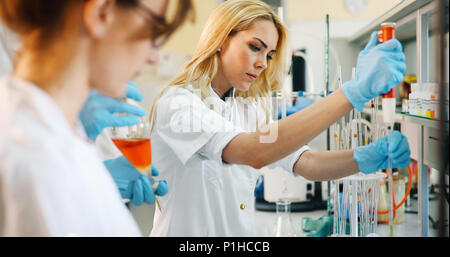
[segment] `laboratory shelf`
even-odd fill
[[[406,113],[398,112],[397,110],[395,117],[395,121],[398,122],[404,122],[411,123],[423,126],[437,129],[441,128],[441,120],[414,115]],[[369,108],[363,108],[363,113],[370,115],[372,114],[372,110]],[[445,127],[448,131],[449,125],[449,121],[444,121]],[[382,117],[382,111],[380,110],[379,109],[377,113],[378,117]]]
[[[395,113],[398,115],[395,117],[400,117],[401,121],[412,123],[423,126],[437,129],[441,128],[441,120],[419,116],[403,113]],[[449,121],[444,121],[445,126],[448,131],[448,127]]]
[[[448,1],[418,0],[403,0],[384,14],[355,34],[349,39],[349,43],[359,47],[363,47],[369,39],[372,32],[379,29],[381,24],[385,22],[395,22],[397,25],[396,38],[405,45],[408,44],[410,48],[409,57],[413,58],[415,67],[410,67],[412,72],[417,76],[417,83],[437,82],[438,78],[442,78],[438,74],[439,69],[443,72],[448,70],[448,68],[436,67],[431,64],[437,61],[438,55],[441,59],[443,54],[431,52],[438,49],[442,50],[442,45],[438,45],[438,40],[432,41],[431,38],[437,36],[442,37],[446,34],[446,43],[448,49],[448,33],[449,29],[448,8]],[[443,143],[448,144],[448,139],[445,141],[441,139],[441,130],[448,131],[448,121],[442,122],[436,119],[432,119],[403,113],[396,113],[396,122],[402,123],[413,131],[417,131],[417,135],[414,139],[417,143],[414,149],[417,154],[418,174],[418,213],[417,217],[418,225],[418,236],[430,236],[429,217],[430,208],[429,197],[429,166],[439,171],[445,171],[445,168],[439,167],[446,164],[441,159],[439,146]],[[441,20],[437,19],[440,17],[438,11],[441,3],[444,3],[445,17]],[[365,108],[364,113],[370,116],[372,112],[369,108]],[[377,112],[377,117],[381,116],[382,121],[382,114]],[[448,83],[448,81],[441,81],[440,83]],[[443,60],[439,60],[441,64]]]
[[[432,0],[403,0],[384,14],[359,31],[349,39],[349,42],[358,45],[365,45],[370,37],[370,34],[374,31],[379,29],[380,24],[385,22],[389,22],[396,21],[398,26],[403,24],[410,20],[409,18],[412,13],[432,2]],[[412,35],[408,33],[403,36],[397,39],[402,40],[408,38]],[[415,38],[415,32],[414,35]]]

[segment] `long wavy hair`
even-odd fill
[[[276,53],[263,72],[251,86],[247,92],[237,91],[236,96],[238,97],[260,99],[267,99],[272,92],[280,89],[287,71],[287,30],[277,15],[268,5],[261,1],[257,0],[228,0],[217,7],[210,16],[202,33],[199,42],[191,60],[187,64],[179,75],[177,76],[156,95],[150,114],[150,119],[153,129],[156,118],[156,111],[157,103],[166,90],[172,87],[178,87],[185,88],[190,85],[194,85],[195,89],[200,91],[202,99],[210,96],[209,86],[217,72],[219,65],[219,60],[218,49],[223,45],[227,38],[250,28],[255,21],[262,20],[267,20],[273,22],[277,30],[279,38],[277,44]],[[269,115],[269,109],[266,102],[263,104],[266,106],[265,110],[267,115]]]

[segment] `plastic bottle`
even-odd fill
[[[431,101],[431,92],[432,84],[430,83],[426,83],[424,84],[423,99],[423,116],[427,118],[431,118],[431,108],[432,110]]]
[[[411,92],[409,95],[409,114],[413,115],[417,115],[417,94],[418,84],[416,83],[412,83],[411,86]]]
[[[439,85],[435,83],[431,83],[433,84],[430,84],[430,89],[431,95],[430,93],[430,98],[431,104],[430,102],[431,108],[431,118],[436,119],[440,119],[440,94]]]
[[[423,116],[423,84],[418,84],[417,101],[417,116]]]

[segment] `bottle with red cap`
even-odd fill
[[[395,96],[395,88],[392,88],[389,93],[382,95],[383,99],[382,103],[384,123],[387,124],[394,124],[395,120],[396,99]],[[391,22],[381,24],[381,29],[378,34],[379,42],[383,43],[387,41],[395,38],[396,24]]]

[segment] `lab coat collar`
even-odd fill
[[[232,91],[231,97],[227,97],[226,96],[225,101],[220,97],[218,95],[213,89],[211,83],[209,86],[210,93],[211,95],[214,99],[216,103],[219,103],[223,105],[226,110],[231,109],[230,111],[225,113],[229,113],[229,117],[227,114],[228,117],[224,117],[235,125],[239,125],[240,123],[239,113],[236,101],[235,94],[235,90],[237,89],[233,88],[231,89]]]
[[[234,93],[232,93],[232,96],[230,97],[225,97],[225,101],[216,93],[212,87],[211,83],[209,86],[210,93],[212,97],[218,98],[221,102],[226,103],[233,102],[235,98],[235,97]],[[236,91],[234,90],[236,89],[232,88],[232,92],[234,92]]]

